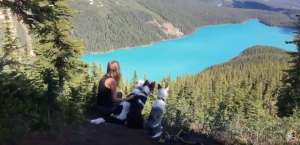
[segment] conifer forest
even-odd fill
[[[209,7],[198,9],[191,7],[189,12],[186,5],[197,2],[192,0],[184,2],[166,0],[160,4],[158,0],[138,0],[136,10],[132,11],[125,8],[110,10],[100,14],[111,22],[101,21],[92,15],[88,9],[84,14],[76,10],[80,5],[80,1],[76,2],[64,0],[40,0],[20,1],[2,0],[0,4],[5,20],[1,21],[0,78],[0,144],[6,145],[19,144],[29,135],[33,133],[58,131],[62,128],[79,125],[91,114],[96,114],[96,98],[99,81],[106,69],[106,64],[90,64],[79,60],[88,51],[93,52],[110,50],[123,47],[132,47],[166,39],[173,38],[157,27],[140,24],[144,19],[151,21],[155,18],[160,23],[169,22],[186,34],[192,33],[196,28],[201,26],[225,23],[236,23],[259,16],[262,22],[269,25],[290,27],[283,21],[288,21],[287,16],[271,12],[263,11],[242,10],[225,8],[219,8],[224,17],[218,14],[204,14],[199,11],[210,11]],[[212,66],[199,73],[189,75],[179,76],[173,81],[169,77],[163,78],[155,84],[170,85],[169,96],[162,124],[177,127],[184,127],[218,139],[227,144],[281,145],[286,144],[285,135],[287,131],[292,130],[300,131],[300,45],[299,32],[290,45],[297,45],[298,49],[293,52],[274,47],[258,45],[246,49],[238,56],[225,63]],[[20,38],[16,32],[8,15],[12,14],[30,30],[31,44],[22,44]],[[135,76],[123,76],[118,90],[128,95],[135,86],[138,78],[147,78],[147,74],[143,76],[137,76],[135,71]],[[128,37],[117,38],[127,26],[120,23],[125,20],[132,23],[135,27],[144,27],[138,31],[130,30],[132,34]],[[143,113],[147,117],[156,98],[157,86],[150,98]],[[179,18],[188,17],[193,14],[198,14],[202,16],[189,22]],[[84,32],[95,32],[95,29],[102,30],[87,42],[82,39],[93,35]],[[101,24],[96,27],[92,27],[93,23],[78,23],[78,22],[97,21]],[[124,15],[113,15],[114,11],[121,11]],[[180,7],[186,13],[179,13]],[[142,18],[136,21],[131,20],[137,17]],[[144,13],[146,5],[149,12]],[[96,40],[103,40],[100,45]],[[137,41],[139,37],[144,38]],[[107,39],[111,37],[117,39]],[[229,13],[230,17],[225,16]]]

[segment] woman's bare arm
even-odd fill
[[[119,102],[131,100],[134,96],[135,95],[128,96],[130,97],[122,98],[117,98],[116,92],[117,86],[117,85],[116,81],[112,80],[110,83],[111,93],[112,101],[115,102]]]

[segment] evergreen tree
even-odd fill
[[[65,81],[69,81],[76,77],[76,75],[81,73],[88,66],[79,60],[83,55],[84,51],[83,50],[83,45],[82,41],[78,41],[77,38],[72,38],[71,34],[73,27],[71,23],[68,18],[73,16],[78,13],[77,11],[70,9],[68,5],[63,1],[51,1],[48,5],[52,5],[51,10],[52,8],[52,15],[56,16],[57,19],[40,24],[35,28],[36,37],[39,41],[40,46],[37,53],[45,58],[49,63],[53,64],[57,72],[58,77],[59,91],[59,96],[63,96],[64,94]]]
[[[101,77],[105,74],[103,70],[103,66],[101,62],[99,65],[99,74]]]
[[[100,75],[100,69],[99,69],[97,64],[94,62],[93,63],[91,67],[92,79],[93,80],[96,82],[98,82],[99,81],[101,76]]]
[[[298,32],[296,32],[296,36],[293,41],[289,41],[285,43],[291,44],[295,44],[297,47],[297,51],[293,52],[288,52],[288,53],[291,57],[291,61],[289,61],[289,63],[291,67],[289,69],[285,70],[286,74],[284,76],[282,80],[284,87],[281,92],[281,97],[280,95],[278,104],[279,108],[279,112],[278,112],[280,116],[290,116],[295,112],[296,112],[300,113],[300,62],[300,31],[299,33],[300,27],[300,16],[298,15],[297,14],[298,20]]]
[[[136,83],[137,85],[138,78],[136,70],[134,70],[134,72],[132,80],[130,83],[130,89],[129,87],[130,91],[131,91],[136,88]]]
[[[52,21],[57,20],[58,16],[59,17],[63,15],[55,15],[54,12],[55,10],[50,7],[52,3],[52,5],[62,0],[47,0],[39,1],[37,0],[25,1],[7,0],[4,0],[0,1],[0,7],[3,8],[10,8],[10,9],[15,16],[21,21],[32,29],[37,26],[37,25],[42,24],[48,21]]]
[[[118,87],[118,91],[123,93],[123,96],[125,91],[124,90],[126,89],[125,86],[126,85],[124,80],[123,76],[121,76],[120,81],[120,83]]]
[[[3,11],[4,19],[1,24],[2,26],[3,35],[2,40],[3,42],[2,47],[0,50],[0,75],[4,68],[6,66],[15,67],[18,63],[19,65],[19,59],[18,59],[20,54],[18,53],[20,49],[19,45],[18,44],[18,40],[16,36],[15,29],[12,22],[10,10],[8,8],[4,8]]]
[[[79,121],[78,119],[82,119],[83,112],[83,108],[88,101],[87,95],[92,94],[83,92],[83,90],[90,91],[90,92],[94,91],[90,84],[83,84],[86,83],[91,83],[92,81],[85,80],[88,72],[88,63],[79,60],[83,55],[83,43],[75,38],[71,36],[73,25],[68,19],[78,12],[69,8],[65,1],[53,1],[49,2],[45,1],[43,3],[52,11],[47,14],[56,17],[56,19],[52,21],[45,20],[43,23],[39,23],[33,28],[34,36],[36,57],[34,59],[35,70],[42,80],[41,85],[45,85],[46,87],[52,93],[45,93],[45,97],[48,101],[48,122],[52,124],[49,118],[60,118],[57,120],[66,121],[69,123],[75,123]],[[99,78],[96,68],[92,75],[93,78]],[[92,96],[91,100],[96,97]],[[60,100],[57,100],[58,96]]]
[[[131,92],[129,88],[129,84],[128,77],[126,74],[125,87],[124,94],[126,95],[130,93]]]

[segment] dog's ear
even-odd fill
[[[144,84],[144,81],[143,80],[139,80],[135,83],[139,86],[140,86]]]
[[[154,81],[149,84],[149,88],[151,92],[154,90],[155,86],[155,81]]]
[[[147,80],[145,81],[143,86],[145,86],[149,85],[149,81]]]
[[[169,90],[169,85],[167,84],[165,88],[168,92]]]
[[[160,84],[158,84],[158,90],[162,88]]]

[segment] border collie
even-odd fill
[[[152,135],[152,138],[156,138],[160,136],[161,136],[163,127],[161,126],[161,122],[163,115],[166,103],[167,102],[165,102],[168,96],[168,92],[169,88],[168,84],[165,88],[162,88],[160,84],[158,84],[158,90],[157,99],[154,104],[151,110],[149,118],[144,122],[144,127],[146,131],[147,132]]]
[[[91,123],[98,124],[105,122],[109,122],[110,123],[124,125],[126,121],[127,114],[128,114],[131,103],[128,101],[123,101],[116,107],[111,115],[111,116],[106,119],[102,118],[98,118],[98,119],[91,120]],[[128,97],[133,94],[139,94],[141,89],[142,89],[145,81],[139,80],[137,83],[137,87],[126,97]]]
[[[136,94],[137,95],[133,99],[129,101],[131,105],[130,104],[130,109],[128,114],[127,115],[127,119],[126,123],[127,127],[134,129],[143,129],[144,119],[142,113],[143,110],[145,106],[147,100],[150,95],[154,89],[155,85],[155,82],[148,83],[150,82],[147,80],[146,80],[141,90],[140,89],[140,93]]]

